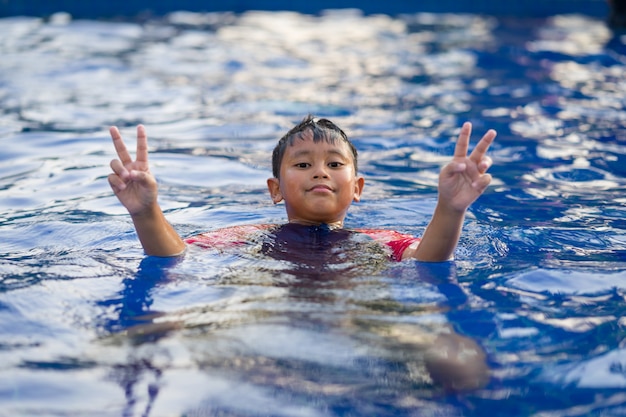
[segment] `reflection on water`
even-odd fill
[[[0,402],[2,411],[11,415],[226,415],[230,416],[451,415],[620,415],[625,405],[624,341],[625,201],[624,37],[610,32],[603,22],[577,15],[538,20],[459,15],[364,16],[354,11],[331,11],[319,16],[267,12],[200,14],[182,12],[139,22],[76,21],[64,13],[47,19],[18,18],[0,19],[0,135],[3,145],[0,158]],[[354,137],[367,181],[363,201],[353,207],[346,223],[351,227],[381,227],[420,235],[435,205],[437,172],[452,153],[455,135],[463,120],[473,121],[477,133],[493,127],[500,133],[492,149],[494,186],[471,208],[454,264],[377,263],[375,253],[361,253],[360,262],[335,258],[333,268],[301,271],[301,263],[259,257],[257,244],[241,252],[190,250],[184,259],[167,262],[143,257],[127,215],[110,191],[105,179],[114,153],[105,128],[116,123],[130,140],[136,122],[147,125],[153,168],[160,182],[161,205],[183,236],[237,224],[282,223],[284,208],[272,206],[264,188],[275,140],[307,113],[330,117]],[[428,368],[429,348],[438,339],[448,350],[475,341],[485,349],[492,376],[484,388],[458,395],[443,391]]]
[[[223,410],[245,414],[257,414],[260,400],[267,415],[319,414],[313,404],[321,403],[338,413],[345,408],[359,414],[391,415],[421,406],[442,408],[431,399],[438,393],[426,368],[428,351],[436,340],[447,341],[450,349],[460,342],[468,349],[476,347],[470,341],[454,335],[445,318],[446,293],[463,293],[454,283],[454,269],[452,264],[430,265],[409,264],[387,270],[386,276],[336,275],[334,281],[322,271],[319,280],[313,280],[309,274],[295,276],[286,284],[278,262],[273,274],[268,271],[268,265],[229,263],[230,273],[216,277],[221,283],[201,287],[171,277],[176,270],[175,262],[147,258],[136,276],[126,280],[119,297],[111,297],[99,305],[109,307],[97,353],[105,349],[113,364],[100,357],[93,362],[113,366],[116,382],[132,394],[125,411],[131,412],[140,398],[147,408],[174,382],[170,371],[179,372],[193,379],[202,379],[202,395],[187,404],[196,404],[202,399],[201,415],[212,415]],[[238,269],[245,279],[254,275],[256,282],[233,282],[229,277],[237,276]],[[237,391],[237,398],[213,388],[223,384]],[[380,404],[361,401],[371,395],[379,397]]]

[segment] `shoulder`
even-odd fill
[[[392,258],[395,260],[402,260],[404,252],[409,246],[420,241],[420,239],[412,235],[399,232],[394,230],[376,229],[354,229],[355,232],[364,234],[376,241],[390,248],[392,252]]]
[[[415,239],[415,237],[409,234],[402,233],[394,230],[378,229],[354,229],[355,232],[362,233],[367,235],[373,239],[382,242],[386,242],[403,239]]]
[[[206,232],[184,239],[187,244],[192,244],[207,248],[217,248],[219,249],[249,243],[250,239],[262,232],[270,230],[277,226],[273,224],[255,224],[251,225],[240,225],[222,228]]]

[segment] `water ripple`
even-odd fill
[[[541,19],[495,18],[475,15],[419,14],[394,17],[343,9],[314,16],[290,12],[208,13],[179,12],[138,22],[79,21],[62,12],[47,19],[0,18],[0,137],[4,142],[0,155],[0,361],[5,379],[0,382],[0,398],[5,412],[25,416],[35,409],[68,414],[96,409],[129,416],[140,412],[257,415],[260,408],[274,415],[422,415],[479,415],[501,410],[501,415],[619,413],[625,399],[611,390],[624,387],[623,364],[626,231],[624,40],[608,30],[602,21],[576,15]],[[367,183],[363,201],[353,207],[346,222],[351,226],[389,228],[420,235],[435,208],[439,168],[450,159],[462,121],[473,121],[476,137],[490,127],[500,132],[491,150],[493,184],[469,210],[455,262],[433,265],[406,262],[381,273],[328,282],[307,282],[290,289],[294,277],[266,279],[271,274],[248,258],[232,254],[219,257],[191,251],[180,264],[143,257],[130,220],[107,185],[108,163],[115,156],[106,128],[118,124],[132,150],[136,123],[147,125],[153,169],[160,183],[160,202],[169,219],[184,236],[233,224],[284,222],[284,208],[273,206],[264,189],[275,139],[309,112],[336,120],[356,142]],[[486,389],[459,400],[435,395],[415,346],[445,327],[472,337],[487,349],[494,376]]]

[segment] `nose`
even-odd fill
[[[327,178],[329,177],[327,172],[326,169],[327,168],[325,164],[318,164],[320,165],[316,165],[316,167],[313,173],[313,177],[314,179]]]

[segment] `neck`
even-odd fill
[[[329,222],[330,223],[321,222],[317,222],[305,220],[293,219],[288,221],[290,222],[288,223],[310,226],[318,226],[322,224],[323,223],[327,224],[328,226],[331,230],[344,228],[343,227],[343,221]]]

